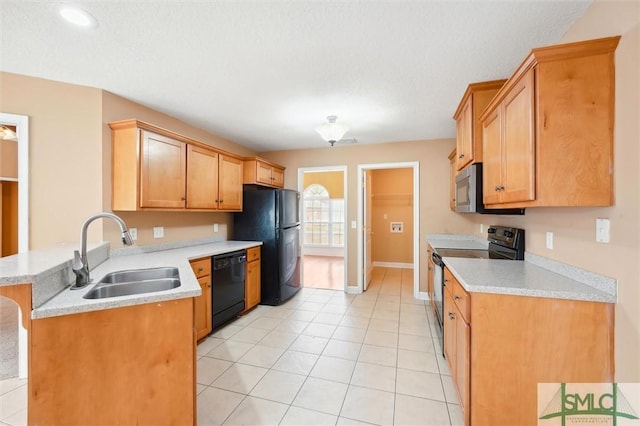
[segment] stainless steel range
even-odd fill
[[[487,232],[487,238],[489,242],[487,250],[451,248],[434,248],[432,258],[435,265],[434,272],[434,295],[437,320],[442,330],[443,327],[443,298],[445,282],[443,270],[444,266],[443,257],[454,257],[488,259],[519,260],[524,260],[525,240],[525,232],[523,229],[491,225]]]

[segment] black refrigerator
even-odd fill
[[[262,241],[261,252],[261,304],[272,305],[279,305],[293,296],[300,288],[300,253],[299,234],[300,230],[299,213],[300,194],[294,190],[269,188],[256,185],[244,185],[243,196],[243,212],[234,214],[233,239],[237,240]]]

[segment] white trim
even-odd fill
[[[7,177],[0,176],[0,181],[18,182],[18,180],[17,178]]]
[[[348,271],[347,265],[348,241],[348,235],[347,231],[348,227],[347,214],[348,210],[347,199],[348,201],[347,193],[348,183],[347,174],[347,166],[334,166],[304,167],[298,168],[298,190],[301,195],[304,190],[304,172],[318,172],[341,171],[343,172],[343,199],[345,200],[344,217],[344,245],[342,249],[343,256],[345,260],[344,275],[344,291],[347,293],[352,293],[347,283]],[[301,214],[300,220],[301,246],[301,257],[303,257],[307,249],[302,243],[303,239],[304,219]],[[303,196],[300,196],[300,202],[299,211],[303,213]],[[304,277],[304,266],[302,261],[301,270],[302,277]]]
[[[304,249],[304,255],[316,256],[339,257],[344,257],[344,251],[343,247],[327,247],[303,245]]]
[[[4,113],[0,113],[0,123],[16,126],[16,132],[18,139],[18,252],[23,253],[29,251],[29,149],[29,116]]]
[[[29,116],[4,113],[0,113],[0,123],[16,126],[16,131],[18,142],[18,252],[23,253],[29,251],[29,136]],[[21,378],[26,378],[28,374],[27,368],[28,364],[28,347],[27,332],[22,323],[21,309],[19,307],[18,312],[19,317],[18,338],[18,376]]]
[[[420,192],[419,187],[419,162],[399,162],[397,163],[388,163],[364,164],[358,165],[358,195],[357,218],[358,228],[357,239],[358,243],[357,252],[357,279],[358,287],[362,292],[363,286],[363,268],[364,244],[362,230],[364,220],[363,216],[364,212],[363,187],[363,174],[364,170],[407,168],[413,168],[413,224],[414,228],[413,243],[413,262],[414,298],[420,298],[419,283],[420,256],[419,247],[420,224],[419,217],[420,203],[419,196]]]
[[[349,294],[360,294],[362,293],[362,289],[357,286],[346,286],[345,288],[345,292]]]
[[[429,300],[429,297],[427,292],[419,292],[418,299],[421,300]]]
[[[374,261],[372,266],[377,266],[389,268],[394,268],[413,269],[414,265],[410,263],[392,262],[384,262]]]

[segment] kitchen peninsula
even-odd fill
[[[193,423],[195,416],[195,358],[194,299],[202,293],[188,260],[259,246],[260,242],[220,241],[199,241],[164,245],[155,251],[147,246],[115,250],[109,255],[109,245],[105,243],[89,246],[89,265],[98,265],[90,272],[95,282],[110,272],[122,270],[172,266],[178,268],[181,285],[171,290],[101,299],[83,299],[84,295],[92,289],[93,285],[77,290],[69,290],[68,285],[72,282],[71,262],[74,246],[62,246],[47,250],[34,251],[0,259],[0,293],[20,302],[23,312],[23,324],[28,331],[28,420],[29,424],[84,424],[89,417],[98,424],[128,424]],[[17,288],[21,297],[11,297]]]

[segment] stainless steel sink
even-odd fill
[[[86,299],[97,299],[139,294],[168,290],[181,286],[178,268],[166,267],[157,268],[119,271],[107,274],[93,289],[82,297]]]
[[[107,274],[102,278],[98,284],[109,283],[107,284],[118,283],[133,282],[171,278],[175,278],[179,279],[179,275],[178,268],[172,267],[157,267],[159,268],[141,269],[118,271]]]

